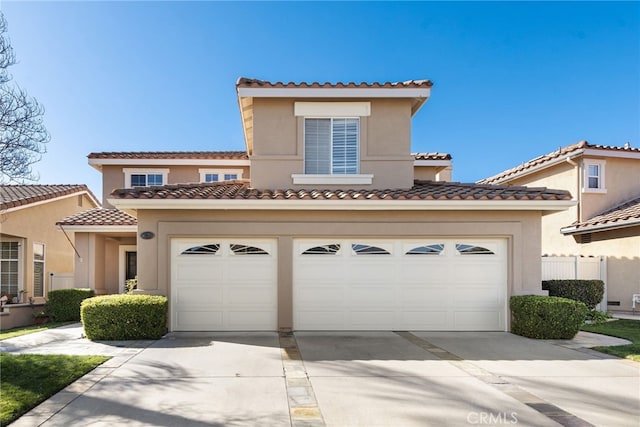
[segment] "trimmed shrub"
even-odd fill
[[[554,296],[567,298],[582,302],[591,310],[595,309],[596,305],[600,303],[604,294],[604,282],[601,280],[549,280],[547,281],[542,281],[542,289],[549,291],[549,296]]]
[[[48,295],[47,308],[52,320],[57,322],[70,321],[79,321],[81,317],[80,314],[80,307],[83,300],[94,296],[94,292],[92,289],[80,288],[75,288],[73,289],[62,289],[49,291]]]
[[[526,295],[522,296],[511,296],[510,303],[512,316],[511,333],[531,338],[542,339],[572,339],[577,333],[584,321],[588,310],[584,303],[570,299],[550,296]]]
[[[139,295],[119,294],[121,295],[107,295],[95,297],[83,301],[81,308],[81,317],[86,337],[92,340],[124,340],[147,339],[160,339],[166,332],[168,300],[163,296]]]

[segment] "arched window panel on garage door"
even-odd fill
[[[206,245],[194,246],[187,249],[181,252],[181,255],[214,255],[218,252],[220,248],[220,244],[208,244]]]
[[[267,251],[259,247],[240,244],[230,244],[230,248],[234,255],[270,255]]]
[[[469,244],[456,243],[456,249],[460,255],[495,255],[495,252],[485,247]]]
[[[338,253],[340,249],[341,245],[339,244],[326,244],[324,245],[314,246],[307,249],[302,252],[302,255],[334,255]]]
[[[441,255],[443,252],[445,247],[444,243],[439,243],[435,244],[428,244],[414,247],[411,249],[405,252],[405,255]]]
[[[369,245],[367,244],[355,243],[351,245],[353,252],[357,255],[391,255],[390,251],[378,246]]]

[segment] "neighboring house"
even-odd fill
[[[68,239],[73,239],[73,234],[66,236],[56,226],[56,221],[61,217],[99,206],[99,202],[85,185],[0,185],[0,293],[16,298],[23,303],[33,302],[40,303],[45,301],[49,289],[56,285],[55,281],[73,273],[75,252]],[[14,319],[2,318],[3,328],[14,326]]]
[[[542,294],[540,266],[541,217],[574,205],[568,190],[451,183],[451,157],[445,154],[411,154],[411,119],[429,98],[432,85],[429,80],[364,84],[275,83],[241,78],[236,85],[247,151],[239,153],[93,153],[88,162],[103,172],[105,206],[109,208],[61,220],[62,228],[75,231],[77,246],[87,265],[76,271],[78,279],[102,292],[119,292],[129,263],[125,253],[135,251],[139,293],[166,295],[170,299],[169,330],[509,330],[508,299],[511,294]]]
[[[570,209],[542,217],[542,254],[548,256],[605,256],[607,260],[606,273],[608,308],[632,310],[632,294],[640,294],[640,149],[631,147],[628,143],[622,147],[596,145],[582,141],[530,161],[479,182],[486,184],[524,185],[531,186],[548,186],[567,190],[575,194],[579,203]]]

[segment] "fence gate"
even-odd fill
[[[542,280],[567,279],[576,279],[589,280],[598,279],[604,281],[604,294],[602,300],[597,308],[601,311],[607,311],[606,256],[585,257],[577,256],[542,256]]]

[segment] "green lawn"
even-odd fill
[[[33,354],[21,354],[17,355],[4,353],[0,353],[0,366],[1,370],[0,385],[2,392],[0,396],[0,426],[5,426],[91,370],[106,361],[110,357],[98,356],[39,355]]]
[[[10,338],[28,334],[62,326],[70,324],[77,323],[78,322],[69,321],[71,322],[52,322],[41,325],[34,325],[22,327],[19,327],[2,331],[0,331],[0,341]]]
[[[617,320],[595,325],[584,325],[581,329],[585,331],[597,333],[626,339],[632,341],[632,344],[620,346],[606,347],[595,347],[594,350],[632,360],[640,363],[640,321],[634,320],[619,319]]]

